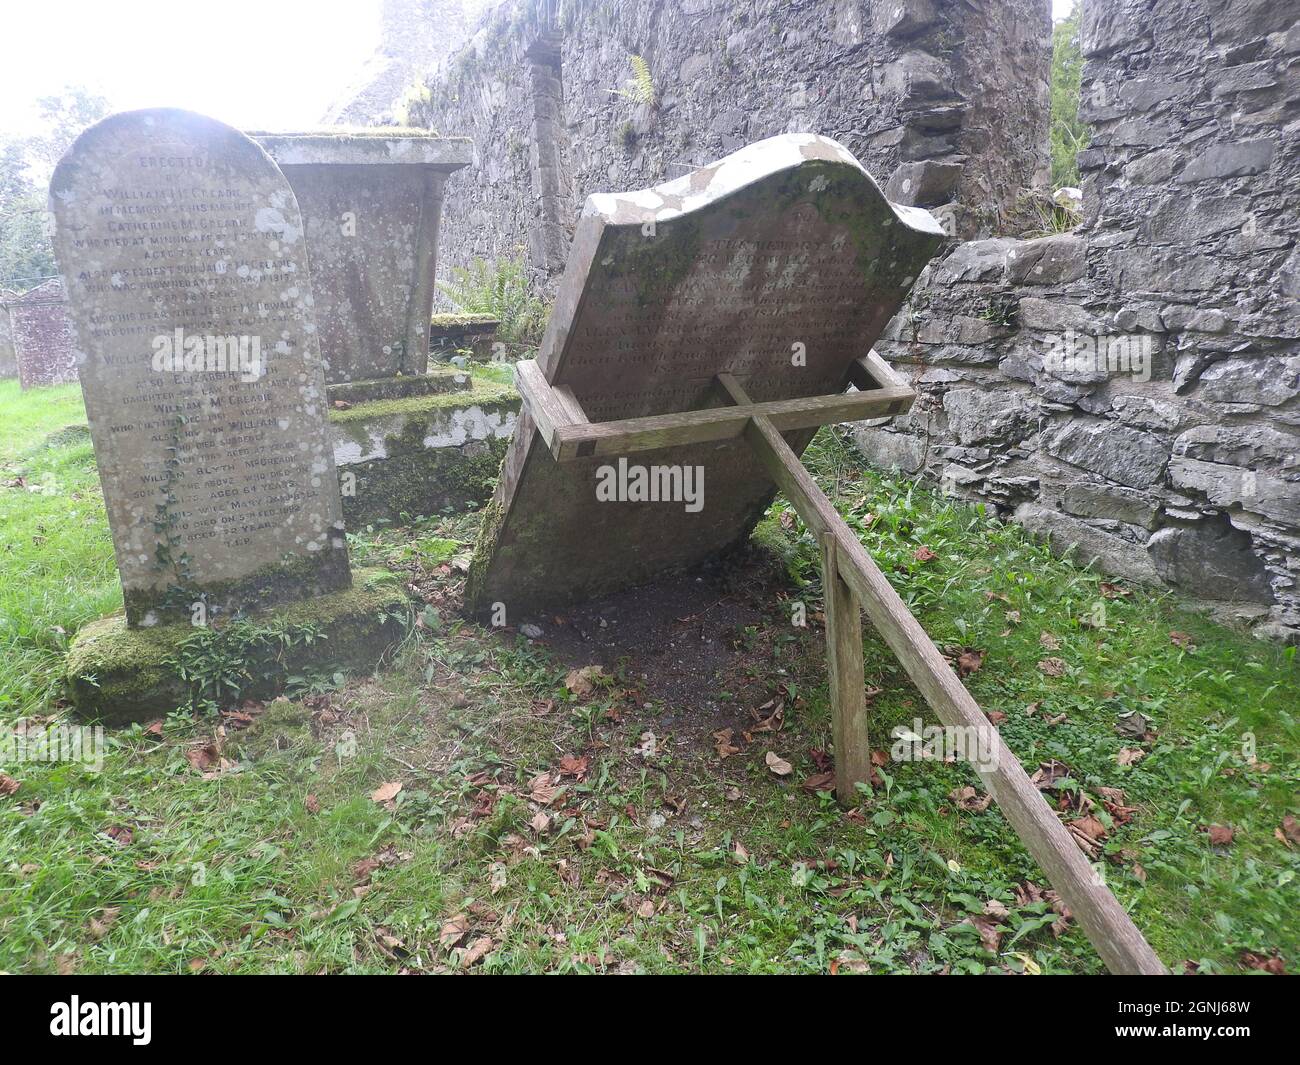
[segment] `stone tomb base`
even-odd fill
[[[354,531],[374,522],[433,515],[448,508],[458,510],[483,503],[491,496],[504,452],[516,422],[520,399],[512,386],[472,380],[467,374],[443,372],[417,376],[355,382],[330,386],[329,434],[340,481],[345,526]]]
[[[110,724],[149,720],[185,706],[202,695],[201,682],[182,679],[180,661],[200,649],[189,641],[211,639],[213,644],[203,649],[205,659],[239,659],[247,671],[238,698],[266,698],[283,690],[289,677],[313,671],[372,670],[381,656],[402,640],[410,604],[397,578],[387,570],[359,569],[354,571],[352,587],[310,600],[278,606],[206,631],[183,621],[131,629],[120,614],[93,622],[80,629],[65,660],[68,695],[80,715]]]

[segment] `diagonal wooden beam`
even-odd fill
[[[753,416],[744,434],[770,475],[819,543],[830,537],[835,541],[834,559],[841,577],[862,603],[869,618],[944,725],[983,730],[991,756],[990,763],[975,766],[983,784],[1111,970],[1122,974],[1164,974],[1168,972],[1128,915],[1080,851],[1076,843],[911,612],[768,418]],[[747,394],[731,375],[721,374],[718,382],[738,405],[748,405]]]

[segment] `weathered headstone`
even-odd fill
[[[50,183],[56,253],[64,277],[77,337],[81,379],[130,625],[151,625],[170,616],[189,616],[197,601],[211,614],[234,612],[345,588],[350,579],[334,463],[325,430],[325,383],[313,316],[313,302],[299,211],[287,181],[267,154],[244,134],[211,119],[185,111],[158,109],[113,115],[83,133],[59,164]]]
[[[24,293],[12,297],[7,301],[17,374],[23,389],[68,383],[77,380],[77,369],[74,337],[63,284],[58,277],[43,282]]]
[[[0,380],[17,378],[18,372],[8,303],[18,294],[7,290],[0,290]]]
[[[755,402],[832,394],[844,390],[853,361],[865,355],[945,236],[926,211],[891,205],[852,154],[833,140],[810,134],[790,134],[759,142],[680,179],[645,191],[588,198],[537,362],[551,386],[568,386],[592,423],[723,406],[714,380],[719,373],[732,373]],[[511,619],[530,609],[588,598],[699,563],[746,536],[771,501],[774,489],[758,458],[742,438],[677,446],[631,457],[657,483],[654,467],[671,471],[703,478],[700,500],[641,500],[626,469],[608,455],[556,463],[526,414],[516,430],[495,497],[487,510],[466,594],[468,610],[487,615],[500,602]],[[800,453],[816,430],[787,433],[789,444]],[[617,500],[608,500],[612,476]]]
[[[279,165],[292,186],[302,212],[316,293],[321,348],[329,384],[425,374],[427,366],[439,227],[445,176],[471,162],[473,144],[465,138],[446,138],[426,129],[380,129],[251,134]]]

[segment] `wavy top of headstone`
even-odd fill
[[[593,420],[666,413],[706,406],[713,376],[727,370],[740,378],[756,401],[841,391],[849,365],[866,351],[897,308],[919,272],[946,237],[927,211],[890,203],[855,157],[835,140],[813,134],[788,134],[759,141],[688,175],[646,190],[588,197],[538,360],[550,381],[572,386]],[[803,345],[805,361],[792,360],[796,345]]]
[[[582,214],[538,360],[549,382],[570,387],[592,422],[703,409],[723,404],[714,379],[731,372],[756,402],[843,392],[854,360],[866,355],[946,236],[926,212],[891,204],[853,156],[834,140],[810,134],[789,134],[758,142],[696,172],[646,191],[591,196]],[[703,468],[703,505],[689,510],[680,502],[598,501],[594,488],[604,457],[557,464],[525,416],[515,434],[477,549],[466,592],[467,608],[484,614],[503,603],[508,618],[634,585],[705,560],[745,537],[773,498],[771,481],[742,438],[633,454],[629,463]],[[786,437],[798,454],[814,434],[805,429]]]
[[[49,187],[55,246],[77,338],[79,371],[130,624],[149,624],[172,612],[188,615],[197,600],[214,614],[315,594],[349,584],[337,481],[325,428],[326,402],[301,217],[291,188],[274,161],[245,134],[212,119],[182,110],[156,109],[114,114],[84,132],[59,161]]]

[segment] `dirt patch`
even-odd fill
[[[762,702],[775,679],[764,676],[770,657],[766,641],[774,629],[790,629],[790,619],[782,604],[791,594],[791,585],[777,558],[751,543],[717,561],[690,572],[579,605],[562,613],[524,620],[542,630],[535,640],[569,668],[598,665],[636,688],[643,703],[653,704],[663,727],[721,727],[734,710],[719,702],[719,692],[730,692],[738,703]],[[758,629],[753,635],[744,632],[749,625]]]

